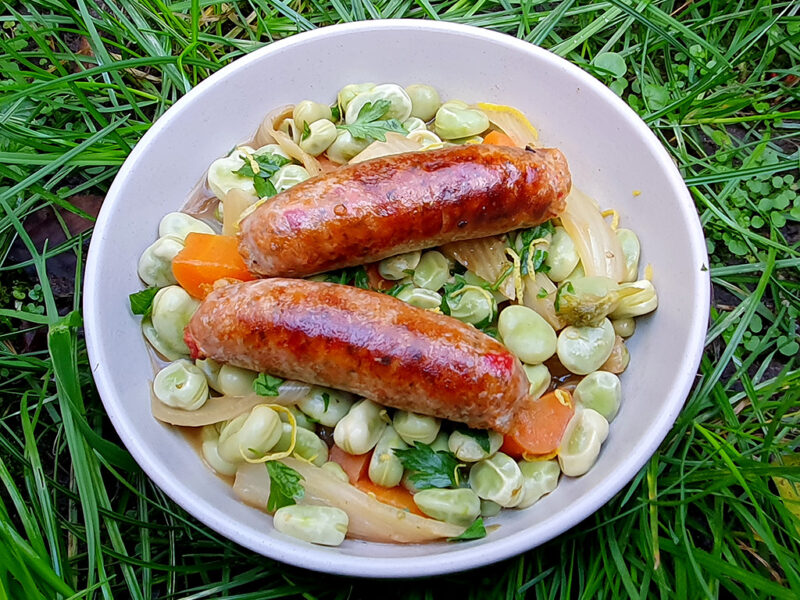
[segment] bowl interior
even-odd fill
[[[127,160],[107,197],[93,237],[87,269],[85,300],[86,331],[92,369],[108,413],[122,439],[142,467],[170,496],[201,521],[240,544],[275,559],[326,572],[377,577],[422,576],[470,568],[511,556],[541,543],[580,522],[616,493],[637,471],[662,440],[683,403],[699,361],[708,309],[708,276],[701,268],[707,264],[702,234],[691,199],[670,159],[647,128],[619,99],[590,76],[553,55],[507,36],[462,26],[411,21],[350,24],[299,35],[260,50],[234,63],[193,90],[155,124]],[[142,288],[135,269],[139,255],[157,236],[157,225],[164,213],[178,209],[210,163],[253,134],[261,119],[271,108],[305,99],[331,102],[342,85],[364,81],[433,84],[445,98],[492,102],[519,107],[539,129],[541,145],[559,147],[569,159],[575,185],[607,207],[618,209],[623,226],[636,230],[642,242],[642,266],[652,263],[661,305],[655,314],[639,321],[636,335],[630,340],[631,366],[623,376],[623,403],[596,465],[581,479],[563,478],[557,490],[526,511],[507,511],[490,522],[502,525],[482,540],[468,543],[403,546],[348,541],[339,548],[317,548],[273,531],[270,517],[237,502],[229,487],[209,472],[182,436],[151,418],[148,388],[152,370],[137,319],[129,315],[127,295]]]

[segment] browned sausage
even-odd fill
[[[451,317],[416,308],[390,296],[349,286],[304,280],[265,279],[228,286],[209,294],[186,327],[185,338],[194,358],[204,357],[269,374],[349,391],[388,406],[462,422],[474,428],[488,428],[506,433],[515,410],[526,396],[529,385],[521,364],[503,345],[478,330]]]
[[[560,214],[572,183],[564,155],[557,149],[526,150],[488,145],[466,145],[425,152],[415,152],[384,157],[345,167],[300,183],[260,206],[241,222],[239,250],[251,271],[264,276],[299,277],[375,261],[404,252],[437,246],[447,242],[484,237],[539,224]]]

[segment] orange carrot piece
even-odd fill
[[[482,143],[485,144],[513,147],[517,147],[513,140],[509,136],[502,132],[495,130],[486,135]]]
[[[346,452],[334,444],[329,451],[328,460],[338,463],[343,469],[348,476],[351,484],[355,485],[357,481],[365,477],[367,472],[372,453],[370,452],[360,455],[352,455]]]
[[[527,406],[518,412],[510,432],[504,436],[504,440],[501,450],[507,454],[516,458],[521,458],[525,455],[532,456],[552,455],[557,451],[568,423],[574,414],[574,405],[570,394],[563,390],[559,390],[568,400],[566,405],[560,401],[555,392],[549,393],[535,400],[529,400]]]
[[[184,288],[190,295],[202,299],[212,291],[214,283],[221,279],[232,279],[242,281],[248,281],[255,278],[248,270],[238,250],[238,240],[234,237],[192,232],[187,235],[184,248],[176,256],[172,262],[173,273],[180,286]]]
[[[404,487],[400,485],[389,488],[377,485],[365,477],[352,484],[357,488],[362,491],[369,494],[373,494],[378,501],[396,508],[407,510],[412,513],[421,516],[426,516],[416,505],[413,499],[413,495]]]

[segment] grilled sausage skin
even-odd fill
[[[305,181],[279,194],[244,218],[240,224],[239,250],[250,270],[256,274],[269,277],[303,277],[340,268],[364,264],[405,252],[438,246],[447,242],[484,237],[539,224],[560,214],[571,185],[571,178],[564,155],[557,149],[522,149],[488,145],[464,145],[436,150],[387,156],[344,167]]]
[[[244,368],[352,392],[391,407],[466,423],[469,427],[508,432],[514,414],[527,394],[529,385],[521,364],[502,344],[470,326],[448,316],[416,308],[390,296],[354,287],[330,283],[276,278],[236,284],[215,291],[204,300],[186,328],[185,338],[194,358],[205,357]]]

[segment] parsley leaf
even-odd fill
[[[362,265],[357,267],[345,268],[340,271],[336,271],[325,274],[325,281],[345,285],[350,285],[364,289],[369,289],[369,279],[366,270]]]
[[[535,272],[546,272],[550,269],[544,264],[548,255],[547,251],[541,248],[532,247],[532,243],[538,239],[546,238],[554,233],[555,229],[551,222],[548,221],[533,228],[521,231],[518,235],[516,241],[517,248],[521,248],[520,263],[521,261],[521,275],[527,275],[529,271],[528,266],[528,261],[531,251],[533,251],[532,261],[533,267]]]
[[[388,290],[384,291],[384,293],[391,296],[396,297],[405,289],[412,285],[408,283],[402,284],[404,283],[398,283]]]
[[[152,287],[129,295],[130,308],[134,315],[139,315],[148,316],[152,309],[152,303],[155,296],[160,288]]]
[[[329,393],[325,392],[322,393],[322,398],[324,405],[324,411],[322,412],[327,412],[329,407],[330,401],[330,397]]]
[[[253,386],[255,393],[261,396],[278,396],[279,394],[278,388],[284,381],[284,379],[264,373],[260,373],[254,381]]]
[[[396,119],[381,119],[390,108],[391,104],[388,100],[382,99],[374,102],[369,102],[365,103],[359,112],[358,116],[352,124],[347,124],[337,125],[337,128],[348,131],[354,138],[372,140],[385,141],[385,133],[390,132],[407,133],[400,122]]]
[[[557,313],[560,311],[560,302],[563,294],[565,293],[574,294],[575,292],[572,282],[567,282],[566,284],[559,287],[554,300],[554,307]]]
[[[257,175],[265,179],[272,175],[281,167],[292,161],[281,155],[269,152],[264,152],[257,155],[252,155],[253,159],[259,167],[258,173],[255,172],[251,162],[245,154],[240,154],[239,157],[243,159],[244,163],[242,167],[233,173],[247,177],[254,177]]]
[[[465,427],[461,427],[456,430],[466,436],[473,438],[485,453],[490,453],[490,444],[488,431],[485,430],[473,429]]]
[[[277,461],[267,461],[266,468],[270,478],[270,492],[267,505],[267,510],[272,513],[279,508],[296,504],[296,499],[300,499],[304,497],[305,491],[300,482],[304,479],[297,471],[286,465]]]
[[[478,517],[461,535],[446,539],[450,542],[467,541],[469,540],[480,539],[486,536],[486,530],[484,526],[482,518]]]
[[[334,103],[334,104],[330,106],[331,110],[332,116],[331,120],[335,123],[341,119],[341,112],[338,103]]]
[[[308,122],[304,122],[303,130],[301,136],[301,140],[305,140],[309,137],[311,133],[309,124]]]
[[[440,309],[444,314],[449,315],[451,314],[451,308],[450,303],[453,302],[452,294],[468,284],[462,274],[454,274],[454,282],[450,283],[446,283],[443,287],[442,300],[440,307]]]
[[[404,449],[395,449],[394,452],[404,466],[411,471],[409,479],[418,489],[455,487],[459,485],[456,472],[462,465],[452,452],[446,451],[434,451],[429,445],[416,441],[412,448]]]
[[[266,198],[271,197],[277,194],[277,191],[270,179],[264,179],[260,174],[253,177],[254,187],[256,193],[259,198]]]
[[[547,297],[548,295],[548,291],[544,288],[542,287],[537,294],[537,298],[538,298],[542,299]]]

